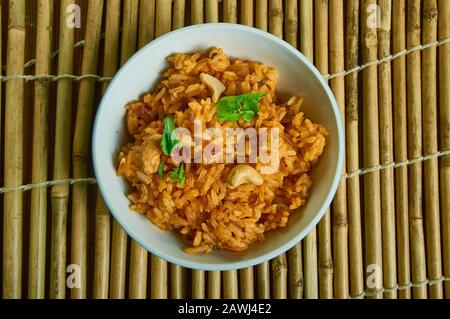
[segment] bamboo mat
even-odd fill
[[[450,1],[446,0],[285,0],[204,0],[89,0],[1,0],[0,63],[2,67],[0,127],[1,136],[0,225],[1,257],[0,272],[2,298],[333,298],[450,298]],[[240,271],[210,272],[183,269],[149,254],[130,239],[111,217],[96,189],[90,155],[91,124],[101,95],[116,70],[139,48],[160,35],[186,25],[219,21],[244,24],[265,30],[285,39],[312,61],[328,80],[341,108],[346,130],[346,170],[332,206],[318,226],[295,248],[269,262]]]

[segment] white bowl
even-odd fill
[[[167,34],[155,40],[139,51],[121,68],[112,81],[103,97],[96,116],[93,133],[93,157],[95,173],[100,190],[107,205],[114,217],[129,235],[143,247],[152,253],[170,262],[185,267],[213,271],[238,269],[255,265],[276,257],[294,246],[312,230],[320,220],[329,206],[336,191],[341,175],[344,156],[344,132],[338,106],[326,82],[316,68],[295,48],[271,34],[256,29],[234,24],[205,24],[187,27]],[[183,251],[186,245],[175,233],[161,230],[144,217],[130,210],[127,196],[127,184],[123,178],[116,176],[116,163],[119,147],[126,142],[127,136],[124,123],[125,113],[124,106],[130,101],[138,99],[142,93],[151,90],[160,79],[161,72],[168,67],[166,57],[176,53],[202,51],[214,46],[223,48],[230,57],[259,61],[278,69],[280,77],[278,91],[280,95],[286,97],[290,94],[297,94],[305,98],[302,109],[313,121],[323,124],[331,132],[324,153],[317,167],[312,170],[313,187],[306,205],[290,217],[287,228],[266,233],[266,241],[251,245],[247,251],[239,253],[219,250],[207,255],[198,255],[188,254]]]

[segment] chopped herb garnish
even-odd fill
[[[250,93],[237,96],[230,96],[222,98],[218,101],[217,108],[217,116],[220,121],[231,121],[236,122],[241,118],[247,122],[251,122],[259,111],[259,100],[265,96],[265,93]]]
[[[164,164],[165,163],[161,162],[158,167],[157,172],[161,179],[164,177]]]
[[[186,177],[185,176],[185,169],[183,161],[180,165],[168,173],[169,176],[173,182],[177,182],[181,185],[179,186],[184,186]]]
[[[180,141],[176,138],[175,131],[175,123],[173,117],[166,117],[163,122],[164,122],[164,129],[162,138],[161,143],[161,148],[165,156],[171,156],[172,152],[176,146],[180,144]],[[180,165],[168,173],[169,176],[173,182],[178,182],[183,187],[185,183],[185,170],[183,161]],[[158,167],[157,173],[162,179],[164,175],[164,165],[162,161]]]
[[[161,146],[163,153],[167,156],[171,156],[171,154],[174,148],[179,144],[179,140],[176,137],[174,132],[175,128],[175,123],[173,118],[171,117],[166,117],[163,122],[164,122],[164,129],[162,138],[161,142]]]

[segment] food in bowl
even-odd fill
[[[117,174],[127,180],[131,190],[128,194],[132,210],[144,215],[161,229],[175,231],[190,245],[184,250],[189,253],[207,253],[215,249],[224,249],[234,251],[244,251],[254,242],[264,240],[264,233],[286,226],[290,215],[305,204],[312,186],[309,172],[318,162],[325,148],[328,132],[325,127],[308,119],[301,111],[302,97],[294,96],[282,104],[276,94],[278,75],[274,68],[255,61],[231,60],[221,48],[212,48],[206,52],[197,52],[193,54],[176,54],[166,58],[171,65],[163,74],[162,78],[152,92],[144,94],[140,100],[126,104],[126,126],[132,140],[121,148],[118,160]]]

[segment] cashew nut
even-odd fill
[[[160,145],[162,136],[158,134],[156,134],[149,137],[143,142],[142,147],[142,166],[143,164],[142,170],[148,175],[152,174],[157,172],[158,167],[160,163],[160,159],[161,149]]]
[[[209,88],[212,94],[212,101],[213,103],[217,103],[221,95],[225,90],[226,89],[224,85],[216,78],[208,74],[204,73],[203,72],[200,76],[201,81]]]
[[[261,175],[252,167],[248,165],[241,164],[236,166],[231,170],[228,181],[229,186],[233,189],[243,184],[247,183],[251,183],[255,185],[263,185],[263,179]]]

